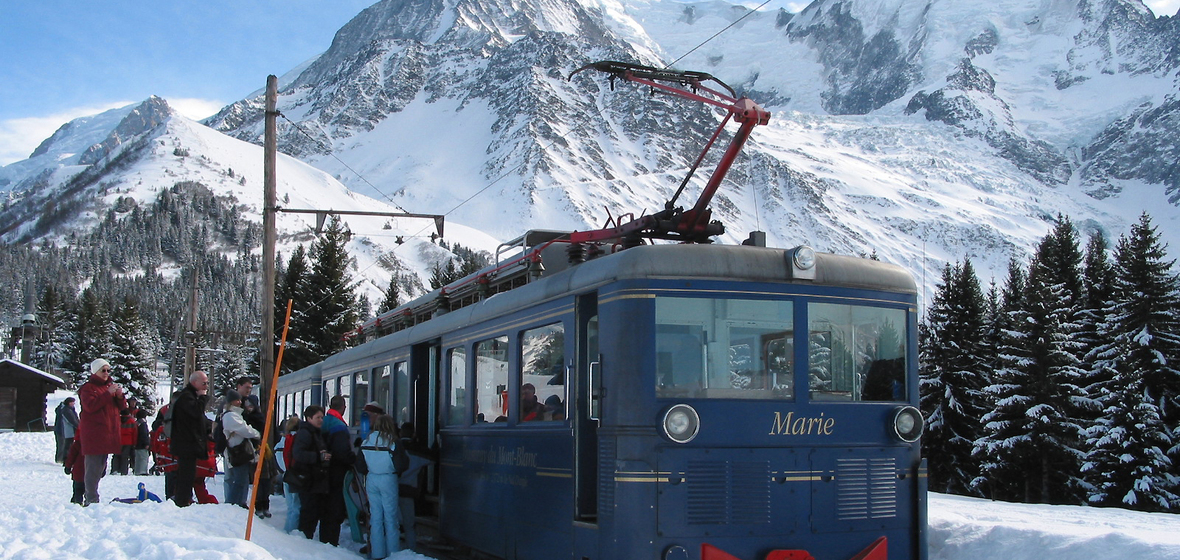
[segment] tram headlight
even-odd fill
[[[802,245],[789,250],[786,254],[789,276],[791,279],[816,280],[816,268],[817,256],[815,250],[808,246]]]
[[[686,404],[677,404],[668,409],[663,416],[662,427],[666,436],[673,441],[679,443],[687,443],[693,440],[699,432],[700,422],[698,413],[690,406]]]
[[[917,441],[922,435],[924,428],[924,421],[919,410],[911,406],[907,406],[896,409],[893,419],[893,428],[896,436],[903,441],[911,443]]]
[[[814,250],[807,246],[800,246],[795,251],[793,257],[793,261],[796,267],[803,270],[807,270],[814,267],[816,259],[816,255]]]

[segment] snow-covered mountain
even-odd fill
[[[263,148],[224,135],[175,113],[163,99],[154,97],[137,104],[68,123],[38,147],[31,158],[0,169],[11,187],[0,223],[0,237],[9,242],[36,240],[68,245],[71,233],[97,227],[111,209],[127,198],[136,204],[121,207],[149,205],[161,191],[183,182],[201,183],[221,197],[234,197],[245,219],[262,222]],[[379,301],[393,275],[424,275],[450,253],[429,242],[435,227],[433,221],[398,218],[348,216],[354,234],[348,246],[362,280],[360,287],[374,301]],[[402,212],[389,204],[348,190],[339,181],[299,160],[280,153],[276,169],[278,203],[285,208],[347,211]],[[312,241],[317,218],[311,214],[282,213],[278,214],[279,252],[288,256],[295,245]],[[497,242],[479,232],[452,222],[447,230],[472,246],[486,250]],[[179,264],[166,262],[159,271],[170,276]],[[233,256],[234,247],[217,248]]]
[[[1139,0],[855,0],[816,0],[800,13],[755,11],[719,0],[693,3],[656,0],[381,0],[341,28],[325,53],[283,77],[280,84],[280,150],[326,171],[353,191],[415,212],[438,213],[502,240],[530,228],[583,229],[601,226],[608,217],[659,210],[675,190],[721,115],[691,102],[649,95],[645,90],[589,74],[568,75],[589,61],[610,59],[709,72],[772,110],[771,123],[759,128],[713,203],[714,216],[727,224],[726,242],[736,242],[757,228],[776,246],[804,243],[836,253],[870,254],[908,266],[925,285],[933,285],[944,262],[971,256],[980,272],[1001,277],[1010,256],[1024,259],[1058,214],[1067,214],[1082,228],[1119,236],[1146,210],[1174,249],[1180,246],[1180,143],[1172,131],[1180,129],[1180,17],[1155,17]],[[115,119],[106,114],[73,122],[27,160],[0,169],[0,183],[27,197],[80,171],[82,149],[106,141],[96,130]],[[161,170],[205,156],[208,168],[244,170],[249,185],[242,201],[260,198],[261,156],[245,147],[207,154],[194,145],[189,158],[176,158],[165,144],[159,160]],[[259,91],[204,122],[239,141],[261,144],[263,99]],[[680,204],[691,204],[708,174],[699,172]],[[467,240],[448,224],[448,236],[478,247],[487,243]],[[118,156],[118,146],[105,146],[101,162]],[[324,177],[312,183],[340,187]],[[289,192],[307,188],[287,181]]]

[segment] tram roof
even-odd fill
[[[917,295],[916,282],[906,270],[896,265],[874,260],[823,253],[816,253],[816,278],[812,280],[791,279],[791,250],[753,246],[665,244],[640,246],[553,271],[519,288],[493,295],[476,304],[460,308],[329,357],[321,363],[325,374],[344,364],[351,364],[367,355],[383,353],[421,341],[430,340],[472,324],[526,308],[536,304],[576,293],[582,293],[616,281],[652,279],[682,279],[782,283],[875,290]],[[440,290],[436,290],[405,305],[411,307],[420,306],[439,296]]]

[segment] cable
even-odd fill
[[[771,0],[765,0],[763,3],[749,11],[745,14],[701,43],[691,49],[664,67],[666,69],[670,67],[700,48],[750,15],[768,4]]]
[[[358,177],[362,181],[379,194],[392,205],[405,213],[410,213],[397,204],[387,195],[370,182],[361,174],[335,155],[332,148],[313,136],[298,124],[288,118],[281,112],[276,113],[312,141],[315,142],[326,151],[328,155],[334,159]]]

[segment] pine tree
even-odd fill
[[[1146,390],[1144,377],[1137,372],[1123,369],[1116,374],[1112,390],[1102,397],[1103,415],[1089,432],[1091,449],[1083,467],[1092,486],[1088,501],[1094,505],[1119,506],[1145,511],[1174,511],[1180,507],[1180,498],[1176,491],[1180,483],[1180,478],[1173,474],[1176,463],[1166,452],[1174,444],[1160,411]]]
[[[95,359],[108,356],[111,348],[111,331],[110,316],[106,306],[100,299],[93,287],[87,287],[81,294],[75,311],[72,315],[73,321],[68,336],[66,356],[62,367],[70,374],[76,385],[86,382],[90,376],[89,364]]]
[[[400,290],[397,283],[397,278],[395,277],[391,279],[388,289],[384,295],[384,299],[378,308],[377,313],[380,314],[390,310],[394,309],[400,305]]]
[[[282,273],[276,273],[275,332],[276,357],[289,299],[291,301],[292,311],[280,374],[301,369],[318,361],[308,348],[310,343],[305,336],[308,323],[307,310],[310,304],[308,296],[300,291],[310,273],[308,268],[306,248],[300,244],[292,253],[287,265],[276,267]]]
[[[237,379],[250,375],[250,371],[256,371],[250,367],[252,357],[257,355],[256,347],[232,345],[212,357],[207,372],[210,376],[212,386],[216,387],[219,396],[227,389],[235,387]]]
[[[1180,388],[1180,281],[1171,271],[1175,261],[1165,261],[1165,248],[1147,215],[1143,214],[1128,236],[1120,238],[1116,248],[1111,306],[1107,308],[1104,328],[1111,340],[1094,351],[1096,362],[1112,380],[1099,397],[1103,405],[1103,414],[1097,425],[1088,432],[1093,448],[1087,463],[1088,477],[1096,488],[1089,498],[1091,502],[1101,504],[1123,504],[1140,509],[1166,510],[1180,508],[1175,465],[1180,464],[1177,424],[1180,419],[1177,398]]]
[[[322,235],[312,246],[310,252],[311,268],[303,283],[299,287],[299,292],[306,298],[308,305],[299,325],[299,339],[306,341],[308,351],[317,362],[346,347],[345,335],[353,333],[359,323],[357,308],[357,299],[348,270],[350,259],[346,250],[347,236],[343,224],[336,218],[330,220]]]
[[[1108,258],[1108,246],[1105,236],[1096,230],[1091,235],[1086,248],[1083,275],[1083,286],[1084,294],[1079,321],[1078,341],[1085,351],[1081,366],[1085,374],[1084,391],[1089,402],[1084,414],[1088,430],[1093,427],[1102,415],[1101,397],[1111,390],[1114,374],[1099,357],[1098,350],[1109,345],[1113,341],[1103,325],[1107,322],[1106,309],[1112,305],[1113,287],[1113,267]]]
[[[156,387],[155,365],[157,352],[160,346],[156,337],[140,317],[138,303],[128,297],[116,312],[112,320],[112,334],[111,347],[108,359],[112,365],[112,378],[123,387],[127,398],[135,397],[142,408],[151,412],[155,411]]]
[[[1085,491],[1081,476],[1083,419],[1081,411],[1086,405],[1080,361],[1082,350],[1075,339],[1081,292],[1080,255],[1072,222],[1062,217],[1055,229],[1043,238],[1037,249],[1026,280],[1010,266],[1009,285],[1005,290],[1010,320],[1001,342],[995,383],[986,390],[995,398],[995,409],[984,416],[984,436],[976,443],[976,452],[983,460],[983,477],[980,482],[988,487],[992,498],[1043,503],[1078,503]],[[1018,283],[1022,283],[1023,294],[1014,293]]]
[[[1059,217],[1058,226],[1041,242],[1030,270],[1025,301],[1029,319],[1031,358],[1027,372],[1030,385],[1024,390],[1031,397],[1030,408],[1026,411],[1028,434],[1034,449],[1034,470],[1025,473],[1032,478],[1029,485],[1040,503],[1081,503],[1084,495],[1081,468],[1084,456],[1082,432],[1085,427],[1085,409],[1089,406],[1083,387],[1086,375],[1081,366],[1081,357],[1084,353],[1077,338],[1082,298],[1081,255],[1076,234],[1070,219]]]
[[[986,359],[983,353],[985,301],[971,262],[968,258],[962,265],[946,266],[939,291],[935,296],[923,326],[920,389],[922,411],[927,420],[927,429],[922,439],[923,455],[929,458],[930,486],[940,491],[959,494],[972,493],[972,484],[979,474],[978,462],[972,455],[974,442],[979,436],[978,418],[983,414],[984,399],[983,388],[988,385]]]
[[[1109,312],[1117,343],[1122,350],[1121,363],[1143,375],[1145,391],[1159,408],[1168,426],[1176,427],[1180,422],[1180,278],[1174,273],[1175,261],[1166,261],[1166,248],[1147,214],[1143,214],[1126,239],[1120,241],[1116,254],[1114,290],[1115,306]]]
[[[449,259],[444,263],[436,264],[432,269],[432,274],[429,281],[432,291],[441,288],[462,278],[459,274],[455,266],[454,260]]]
[[[67,322],[68,309],[67,300],[61,296],[57,288],[50,283],[44,290],[38,306],[41,314],[41,335],[38,339],[34,350],[35,356],[34,361],[37,367],[51,373],[60,368],[65,355],[64,348],[61,339],[67,329]]]

